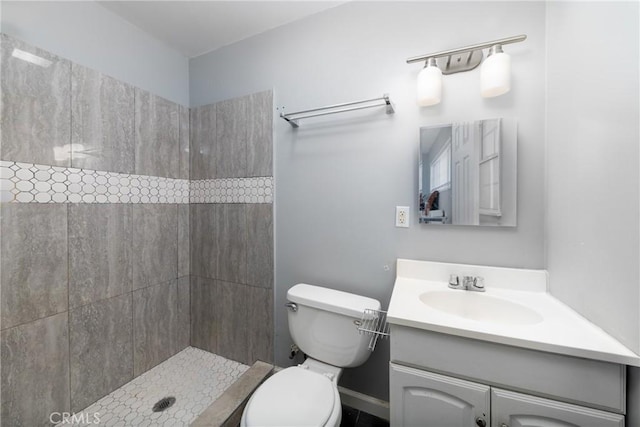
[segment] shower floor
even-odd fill
[[[188,347],[175,355],[99,400],[76,415],[74,419],[57,425],[121,427],[132,426],[168,426],[173,427],[188,426],[235,381],[250,367],[245,365],[199,349]],[[161,412],[152,412],[152,406],[161,399],[170,396],[176,397],[174,405]]]

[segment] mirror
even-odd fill
[[[420,143],[418,185],[419,191],[419,213],[420,223],[441,225],[516,226],[517,160],[517,125],[515,120],[500,118],[466,122],[461,122],[420,128]]]

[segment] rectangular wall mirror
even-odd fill
[[[497,118],[424,127],[420,128],[420,144],[418,181],[419,195],[419,213],[420,223],[443,225],[504,226],[516,227],[517,178],[517,122],[512,119]]]

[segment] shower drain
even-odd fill
[[[165,397],[160,400],[156,403],[154,405],[152,409],[153,412],[161,412],[167,409],[173,405],[175,403],[176,399],[175,397]]]

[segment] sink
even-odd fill
[[[448,314],[480,322],[485,322],[509,325],[533,325],[543,321],[543,317],[535,311],[523,305],[503,299],[476,292],[456,290],[450,291],[433,291],[422,293],[419,297],[420,301],[428,307]]]

